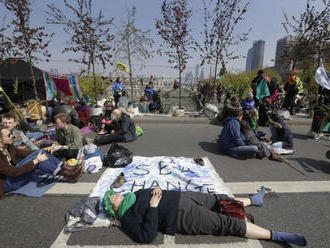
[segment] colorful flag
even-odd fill
[[[120,62],[117,62],[115,63],[118,69],[123,71],[127,73],[128,74],[129,74],[129,70],[128,65],[124,64]]]
[[[264,97],[266,97],[270,95],[269,89],[267,83],[266,79],[264,77],[261,82],[258,86],[256,90],[256,97],[259,101],[260,100]]]

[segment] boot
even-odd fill
[[[118,175],[114,183],[114,187],[116,188],[120,188],[125,182],[125,177],[123,172],[121,172],[119,176]]]

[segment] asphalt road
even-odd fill
[[[288,156],[292,162],[304,170],[307,176],[303,176],[284,164],[265,159],[261,160],[254,159],[242,161],[227,157],[218,153],[215,139],[220,132],[221,128],[217,126],[207,124],[161,123],[139,123],[144,130],[144,135],[138,138],[134,143],[123,144],[136,155],[143,156],[182,156],[186,157],[207,156],[223,180],[230,183],[247,182],[286,182],[313,181],[319,182],[330,181],[330,163],[325,157],[325,153],[329,149],[329,141],[308,139],[305,135],[310,127],[301,125],[297,126],[291,126],[295,139],[295,154]],[[118,228],[91,228],[77,233],[71,234],[66,243],[56,243],[56,240],[64,225],[64,214],[78,201],[85,196],[72,194],[56,195],[46,195],[40,198],[33,198],[15,195],[8,196],[0,201],[1,222],[0,227],[0,247],[50,247],[55,243],[56,247],[114,247],[118,245],[131,247],[137,245],[129,239]],[[330,239],[329,235],[330,225],[330,188],[315,192],[301,192],[273,193],[266,197],[264,206],[260,208],[251,208],[247,211],[255,216],[257,224],[270,229],[304,233],[309,241],[308,247],[322,248],[330,247]],[[182,245],[205,247],[211,245],[210,247],[235,247],[250,247],[245,239],[229,237],[197,236],[196,237],[177,235],[172,242],[171,247],[182,247]],[[84,175],[78,182],[96,182],[101,174],[93,175]],[[261,247],[291,247],[283,244],[261,241]],[[164,246],[164,236],[160,234],[152,245]],[[103,146],[102,150],[107,151],[109,146]]]

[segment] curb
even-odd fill
[[[135,117],[132,118],[135,123],[144,123],[151,124],[155,123],[160,124],[160,123],[169,124],[212,124],[212,120],[204,118],[196,117],[197,118],[185,117],[155,117],[145,118],[146,117],[139,118],[141,117],[134,118]],[[307,120],[285,120],[285,123],[289,126],[311,126],[313,120],[309,119],[305,119]]]

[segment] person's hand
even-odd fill
[[[42,149],[47,152],[52,153],[52,147],[47,147],[45,148]]]
[[[153,196],[157,195],[155,196],[161,196],[162,194],[162,190],[158,187],[153,189],[151,195],[152,193],[152,197]]]
[[[40,162],[42,162],[48,159],[48,158],[47,154],[42,154],[40,151],[36,157],[36,159]]]
[[[161,199],[162,195],[153,195],[151,198],[150,203],[150,207],[154,207],[157,208]]]
[[[115,130],[113,130],[112,129],[111,134],[114,134],[115,132]]]

